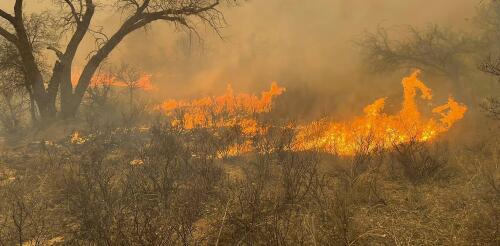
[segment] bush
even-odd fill
[[[413,140],[407,143],[399,144],[394,146],[393,157],[402,169],[404,175],[408,180],[414,184],[433,179],[438,178],[438,175],[446,168],[448,161],[448,157],[447,150],[438,144],[434,145]]]

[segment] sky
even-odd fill
[[[121,61],[130,58],[136,60],[147,70],[166,80],[178,81],[183,84],[201,91],[215,87],[223,89],[228,82],[239,84],[245,90],[262,83],[264,87],[273,80],[286,85],[298,83],[316,85],[339,84],[351,83],[352,75],[359,66],[359,53],[354,43],[364,32],[374,30],[377,26],[410,25],[422,26],[434,23],[456,26],[468,26],[466,18],[473,15],[475,0],[447,0],[427,1],[426,6],[422,6],[422,1],[408,0],[314,0],[310,1],[296,0],[251,0],[242,5],[225,11],[228,27],[222,30],[223,40],[212,33],[204,34],[202,44],[194,37],[190,40],[186,33],[173,33],[169,26],[157,25],[146,35],[141,31],[129,38],[120,48],[116,55]]]
[[[456,28],[471,28],[470,19],[473,15],[479,0],[276,0],[248,0],[235,7],[222,7],[227,24],[221,31],[222,39],[203,24],[197,26],[201,40],[194,35],[178,30],[169,23],[156,23],[146,31],[140,30],[127,37],[111,55],[109,61],[114,64],[125,62],[153,76],[153,81],[160,89],[162,96],[178,98],[217,94],[224,91],[228,83],[232,84],[235,91],[256,92],[267,88],[273,80],[293,91],[298,90],[321,97],[335,98],[331,95],[352,95],[341,100],[368,102],[381,93],[401,93],[400,80],[388,79],[387,86],[373,86],[373,96],[366,98],[366,93],[357,93],[358,89],[365,91],[372,81],[380,80],[360,71],[360,54],[355,42],[363,33],[375,30],[379,26],[387,27],[408,25],[423,26],[435,23]],[[94,27],[103,26],[106,32],[111,33],[123,19],[119,12],[106,9],[97,9],[97,19],[92,23]],[[32,0],[26,1],[26,12],[36,12],[55,8],[51,0]],[[76,66],[83,66],[88,52],[94,46],[89,37],[81,50]],[[8,10],[12,8],[14,0],[1,0],[0,8]],[[332,100],[327,99],[324,107],[330,107]]]

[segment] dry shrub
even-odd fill
[[[459,159],[466,170],[467,184],[469,187],[467,194],[472,201],[468,207],[469,211],[466,222],[466,233],[464,233],[467,241],[477,245],[496,244],[500,244],[500,192],[500,170],[499,166],[500,160],[500,145],[496,139],[492,141],[484,141],[479,144],[465,150],[466,155],[462,155],[465,158]]]
[[[394,151],[391,153],[394,159],[401,169],[404,177],[414,184],[443,177],[444,171],[448,163],[448,149],[438,143],[435,144],[431,143],[422,142],[415,140],[408,141],[410,142],[394,145]]]
[[[149,142],[143,143],[130,131],[116,131],[96,133],[89,137],[82,143],[71,146],[71,155],[58,171],[54,182],[56,189],[60,189],[59,198],[64,207],[63,217],[70,221],[66,233],[68,243],[87,244],[162,245],[167,242],[175,244],[191,245],[203,242],[203,237],[194,237],[198,229],[197,224],[204,214],[207,201],[213,194],[213,190],[222,176],[222,170],[214,165],[211,155],[203,155],[192,151],[187,144],[178,141],[183,138],[178,136],[168,128],[157,127],[152,130],[152,137]],[[141,147],[134,150],[134,144],[129,143],[136,140]],[[128,150],[129,154],[120,154],[124,149]]]
[[[66,244],[135,245],[234,245],[291,245],[438,244],[486,244],[498,241],[498,196],[496,190],[498,186],[497,152],[484,152],[471,169],[471,176],[462,181],[457,178],[443,186],[429,181],[438,179],[444,168],[437,168],[434,161],[446,152],[434,146],[417,143],[401,146],[389,156],[368,138],[361,141],[360,147],[354,156],[342,157],[311,151],[300,152],[290,150],[294,135],[290,128],[272,127],[264,134],[253,139],[255,151],[236,158],[226,158],[227,148],[248,140],[237,127],[183,129],[166,124],[152,126],[148,133],[136,128],[112,128],[81,132],[82,140],[71,144],[69,138],[57,143],[43,142],[34,146],[27,158],[22,155],[8,160],[20,160],[20,165],[15,167],[16,173],[31,173],[32,183],[25,189],[11,193],[8,200],[2,200],[0,218],[10,217],[12,209],[11,202],[20,200],[38,216],[43,215],[48,226],[25,230],[24,242],[37,240],[43,244],[51,238],[63,237]],[[402,175],[414,181],[408,183],[383,175],[387,157],[392,157]],[[0,229],[0,238],[8,245],[18,242],[14,224],[10,222]],[[221,168],[229,165],[238,167],[242,174],[237,178],[232,178]],[[42,200],[48,209],[40,210],[30,202]],[[41,192],[37,188],[43,181],[48,182]],[[24,160],[38,161],[25,167]]]

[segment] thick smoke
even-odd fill
[[[299,103],[290,102],[298,111],[307,111],[312,106],[320,112],[349,113],[353,108],[342,107],[341,103],[362,106],[381,96],[397,95],[401,93],[399,81],[403,74],[381,79],[359,71],[360,57],[354,42],[364,31],[373,31],[377,26],[412,25],[422,26],[431,23],[461,27],[471,25],[467,18],[473,16],[477,1],[461,0],[459,5],[456,0],[427,1],[415,0],[314,0],[310,1],[296,0],[252,0],[243,2],[237,7],[223,8],[228,26],[220,31],[222,39],[202,23],[197,26],[201,38],[164,23],[152,25],[147,31],[140,30],[130,36],[112,54],[108,62],[117,63],[125,61],[137,67],[144,72],[153,75],[154,82],[160,89],[159,96],[165,98],[178,98],[217,94],[223,92],[227,84],[231,83],[236,91],[257,92],[267,88],[273,80],[288,88],[288,95],[301,99]],[[118,12],[108,16],[109,11],[101,11],[94,24],[95,28],[102,26],[110,34],[122,19]],[[49,6],[49,1],[33,1],[26,6],[31,10],[39,10]],[[80,53],[79,63],[83,64],[87,52],[95,44],[88,38],[85,51]],[[12,6],[13,0],[0,3],[0,7]],[[374,81],[387,81],[373,86]],[[368,96],[365,88],[371,88]],[[103,6],[110,1],[101,1]]]
[[[473,15],[475,1],[464,1],[460,4],[453,0],[425,2],[414,0],[409,1],[391,0],[361,1],[326,0],[302,1],[298,0],[254,0],[243,3],[238,7],[224,10],[228,26],[221,31],[223,39],[199,25],[202,41],[181,31],[175,32],[172,27],[162,24],[153,26],[148,33],[139,32],[128,38],[113,56],[117,60],[127,60],[135,63],[145,71],[155,76],[155,80],[166,97],[181,97],[222,93],[228,83],[232,83],[236,91],[247,91],[258,92],[267,87],[273,80],[288,88],[287,94],[303,98],[300,103],[296,103],[296,109],[306,111],[312,106],[322,112],[330,112],[343,113],[340,101],[346,104],[359,103],[360,107],[378,97],[402,93],[399,81],[403,74],[385,80],[387,85],[373,86],[374,80],[381,80],[360,71],[360,56],[354,41],[365,31],[374,30],[377,26],[410,25],[422,26],[431,23],[462,27],[471,24],[465,19]],[[368,97],[365,95],[367,86],[372,88]]]

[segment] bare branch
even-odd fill
[[[77,24],[79,24],[81,21],[80,17],[76,10],[76,9],[71,1],[72,0],[63,0],[66,2],[70,9],[71,13],[72,16]]]
[[[138,5],[137,13],[141,13],[149,6],[150,0],[144,0],[143,4],[139,7]]]
[[[368,33],[357,43],[361,48],[368,66],[374,71],[385,71],[403,68],[411,68],[420,67],[456,79],[465,66],[461,56],[473,54],[477,44],[476,40],[470,38],[462,33],[434,25],[431,25],[422,29],[409,26],[404,29],[408,36],[406,39],[391,39],[386,28],[379,27],[377,31],[373,33]]]
[[[80,43],[85,35],[89,29],[90,23],[94,15],[95,7],[92,0],[86,0],[86,9],[81,19],[78,17],[77,27],[75,31],[67,45],[66,50],[64,55],[65,55],[67,59],[72,59],[75,55]]]
[[[500,77],[500,58],[495,59],[495,60],[490,57],[488,57],[485,62],[481,63],[479,66],[479,70],[484,71],[482,72],[488,73],[495,76]]]
[[[15,22],[15,17],[1,9],[0,10],[0,17],[4,18],[5,19],[11,23],[14,24]]]
[[[23,0],[16,0],[15,4],[14,9],[15,16],[17,21],[21,21],[23,17],[23,12],[22,8],[23,4]]]
[[[8,40],[9,41],[15,44],[18,41],[16,35],[13,34],[8,31],[2,27],[0,27],[0,36],[2,36]]]
[[[59,59],[62,59],[63,55],[63,54],[60,50],[53,46],[48,46],[47,49],[50,50],[54,51]]]

